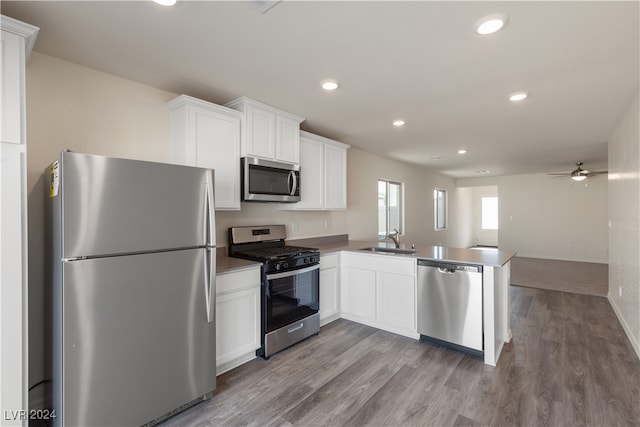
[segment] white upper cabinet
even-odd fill
[[[171,156],[174,163],[215,169],[215,210],[240,210],[240,152],[241,112],[184,95],[182,95],[166,104],[171,112]]]
[[[295,164],[300,162],[299,134],[300,123],[305,119],[295,115],[275,108],[246,97],[240,97],[226,104],[225,106],[243,113],[241,144],[241,156],[252,156]]]
[[[326,138],[303,131],[300,131],[300,185],[301,201],[297,203],[283,204],[279,205],[281,210],[334,210],[347,209],[347,153],[348,145]]]
[[[324,196],[324,208],[330,210],[347,209],[347,150],[349,146],[333,141],[325,142],[324,153],[324,184],[325,189]]]
[[[0,136],[2,143],[25,144],[25,124],[25,64],[35,42],[39,29],[35,27],[2,15],[2,29],[0,41],[0,86],[0,113],[1,117],[0,124]]]

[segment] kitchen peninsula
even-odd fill
[[[486,248],[472,249],[419,245],[414,248],[409,245],[400,245],[400,253],[378,251],[371,248],[394,249],[393,243],[348,240],[346,236],[327,237],[327,238],[295,240],[296,244],[311,245],[320,249],[321,257],[321,272],[327,260],[339,271],[337,283],[331,299],[339,302],[330,321],[340,317],[366,324],[416,339],[420,338],[417,329],[417,303],[416,282],[417,260],[424,260],[477,265],[482,266],[482,302],[485,363],[495,366],[505,343],[511,340],[509,296],[510,262],[515,253]],[[328,298],[321,298],[321,321],[323,325],[323,304]],[[321,296],[325,284],[321,281]]]

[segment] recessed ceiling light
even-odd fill
[[[503,13],[494,13],[496,14],[491,14],[484,17],[475,22],[474,29],[478,34],[485,35],[491,34],[496,32],[503,28],[507,25],[508,21],[508,16]]]
[[[171,6],[175,5],[177,0],[152,0],[156,3],[163,6]]]
[[[456,152],[461,155],[468,153],[467,152],[467,150],[465,149],[460,149]]]
[[[403,120],[399,119],[393,121],[393,125],[399,127],[404,125],[407,123]]]
[[[509,96],[509,99],[514,102],[521,101],[527,98],[529,94],[526,92],[516,92],[518,93],[514,93]]]
[[[335,80],[325,80],[321,82],[321,86],[324,90],[328,91],[332,91],[337,89],[339,86],[339,82]]]

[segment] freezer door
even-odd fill
[[[216,257],[208,258],[212,251],[205,249],[188,250],[65,262],[63,267],[62,360],[61,372],[53,376],[63,379],[62,425],[142,425],[214,390],[216,385],[215,312],[215,283],[207,283],[205,275],[207,270],[215,272],[215,265],[206,267]]]
[[[61,191],[51,188],[50,198],[62,197],[61,211],[63,232],[63,258],[86,257],[201,246],[215,243],[213,198],[209,203],[208,198],[213,196],[213,176],[211,170],[184,166],[113,158],[68,152],[61,154],[59,184]]]

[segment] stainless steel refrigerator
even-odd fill
[[[183,166],[104,157],[63,151],[46,171],[49,262],[47,277],[50,281],[52,391],[57,424],[67,426],[117,425],[122,426],[153,424],[180,410],[211,397],[216,386],[215,353],[215,226],[212,170]]]

